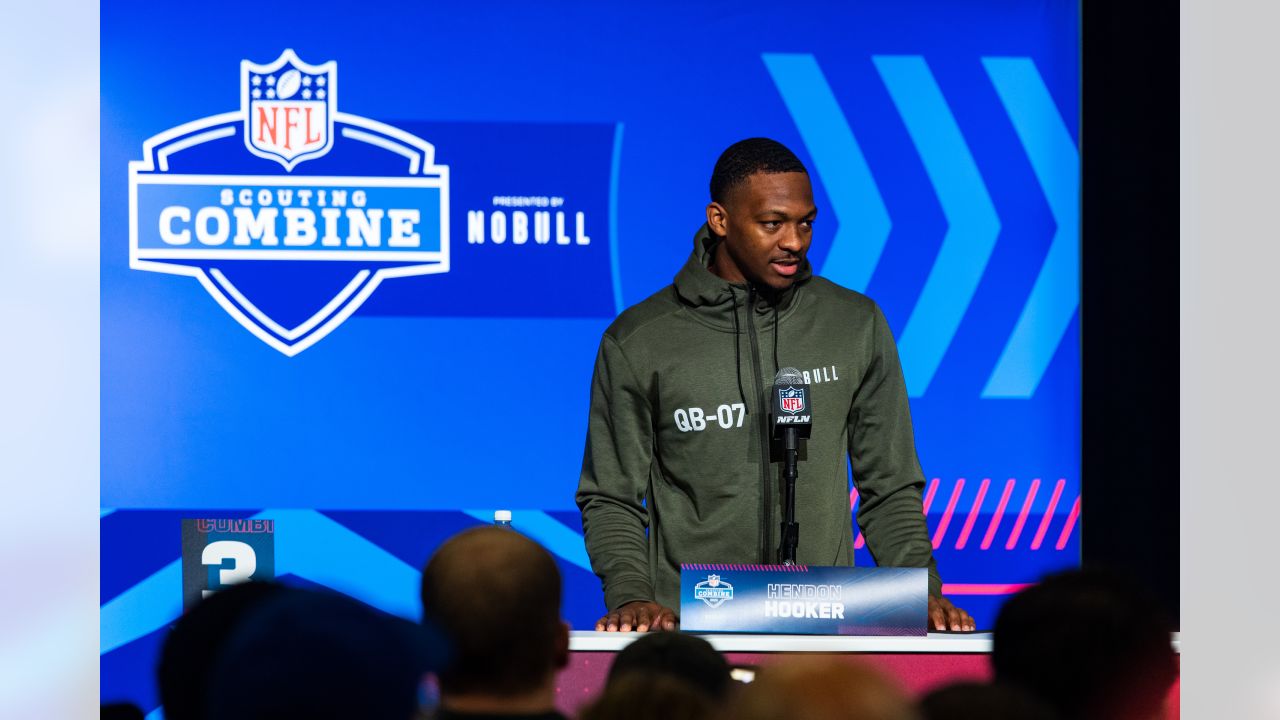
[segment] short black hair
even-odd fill
[[[1177,659],[1170,644],[1171,623],[1150,593],[1127,577],[1108,570],[1086,569],[1056,573],[1009,599],[1001,609],[994,626],[991,662],[997,679],[1029,690],[1070,720],[1138,717],[1158,710],[1178,675]]]
[[[561,577],[554,558],[542,546],[518,532],[489,525],[469,529],[450,538],[437,549],[424,569],[421,585],[424,621],[436,624],[451,642],[451,662],[437,674],[442,694],[483,694],[489,696],[509,697],[536,689],[557,666],[558,639],[563,627],[560,619]]]
[[[606,688],[615,683],[623,676],[636,672],[665,673],[681,678],[716,701],[726,700],[732,682],[730,667],[724,657],[705,639],[677,632],[653,632],[631,643],[616,656],[609,672]]]
[[[804,165],[792,151],[782,144],[772,139],[757,137],[739,141],[728,147],[720,156],[715,165],[710,182],[710,194],[712,202],[723,203],[730,190],[743,182],[750,176],[757,173],[781,173],[798,172],[808,174]]]

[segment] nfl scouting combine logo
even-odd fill
[[[710,607],[716,608],[729,600],[733,600],[733,587],[730,583],[723,581],[718,574],[709,574],[706,580],[697,583],[694,588],[694,598],[702,601]]]
[[[160,133],[144,142],[144,159],[130,163],[130,266],[135,269],[194,277],[236,321],[274,349],[293,357],[340,326],[386,279],[449,272],[449,167],[435,164],[434,145],[395,127],[338,111],[338,75],[336,61],[311,66],[286,49],[276,61],[263,65],[243,60],[240,69],[240,110],[199,119]]]

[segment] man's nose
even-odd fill
[[[799,253],[803,251],[804,243],[799,228],[790,224],[780,236],[778,243],[778,247],[792,253]]]

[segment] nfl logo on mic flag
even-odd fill
[[[803,391],[793,387],[788,387],[779,390],[780,406],[783,411],[793,415],[805,410],[804,395]]]
[[[188,609],[213,593],[228,586],[245,582],[268,580],[275,578],[274,547],[274,519],[182,519],[182,552],[183,608]]]

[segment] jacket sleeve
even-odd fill
[[[941,579],[937,572],[922,506],[922,492],[925,482],[916,451],[905,384],[894,339],[879,306],[874,309],[871,356],[855,394],[849,417],[848,441],[854,481],[861,499],[857,520],[877,566],[929,567],[929,588],[932,595],[941,595]]]
[[[644,503],[653,453],[652,413],[647,393],[638,380],[617,342],[607,334],[602,339],[593,374],[587,439],[576,501],[582,515],[586,547],[593,569],[602,580],[606,606],[612,610],[632,600],[654,600],[651,578],[646,530],[650,519]]]

